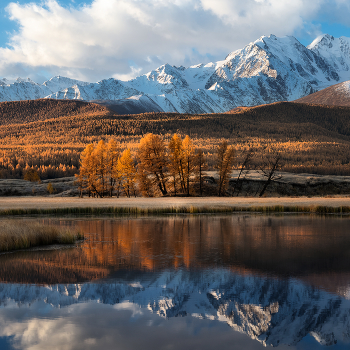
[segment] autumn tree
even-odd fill
[[[52,184],[51,182],[49,183],[48,183],[47,187],[47,191],[52,195],[54,192],[55,194],[55,189]]]
[[[168,162],[167,159],[166,148],[164,142],[160,136],[149,133],[141,139],[138,150],[139,167],[145,176],[149,176],[154,186],[158,187],[160,191],[163,195],[167,195],[167,183],[168,179],[167,166]]]
[[[154,193],[153,194],[152,182],[149,176],[148,177],[148,172],[143,168],[141,163],[139,163],[137,167],[137,175],[136,173],[137,179],[138,187],[142,195],[146,197],[153,197]]]
[[[136,198],[135,179],[136,181],[136,171],[135,167],[134,162],[131,155],[130,149],[125,149],[118,161],[118,165],[117,165],[119,173],[121,177],[121,182],[126,196],[130,198],[131,194],[132,192]]]
[[[102,139],[97,145],[93,152],[94,159],[95,163],[96,172],[95,185],[95,190],[98,196],[103,197],[107,194],[107,186],[108,178],[107,180],[108,171],[107,169],[108,165],[107,148],[105,143]]]
[[[233,146],[228,146],[228,142],[224,141],[219,145],[217,152],[217,159],[216,163],[215,168],[218,172],[219,177],[218,188],[218,195],[220,196],[225,195],[230,175],[233,165],[234,159],[234,150]]]
[[[177,189],[177,185],[179,182],[182,192],[185,192],[184,172],[183,149],[182,140],[179,135],[175,133],[171,139],[168,146],[169,152],[169,167],[170,173],[173,179],[174,193],[176,197]]]
[[[33,182],[40,182],[41,180],[39,175],[37,171],[33,169],[29,169],[24,175],[24,180],[30,181]]]
[[[187,135],[183,141],[182,144],[182,151],[183,155],[182,157],[184,165],[184,179],[185,187],[188,197],[190,194],[190,178],[193,173],[194,173],[195,163],[195,148],[191,139],[188,135]]]
[[[96,189],[96,168],[94,156],[94,144],[88,144],[81,154],[80,161],[80,167],[79,172],[76,176],[79,186],[81,190],[86,189],[90,197],[91,193],[95,193]]]
[[[199,183],[199,190],[200,196],[202,196],[203,190],[203,181],[204,171],[208,169],[208,167],[204,153],[202,149],[196,149],[195,156],[195,170],[196,178]]]
[[[79,174],[76,175],[81,192],[83,189],[87,190],[90,196],[91,193],[100,197],[106,196],[107,195],[112,196],[114,191],[120,182],[120,177],[118,167],[118,159],[120,155],[119,146],[112,138],[107,145],[106,145],[102,139],[95,147],[93,144],[89,144],[82,153],[80,159],[80,167]]]
[[[106,156],[107,168],[107,191],[109,192],[109,196],[113,197],[113,192],[117,187],[118,193],[119,197],[119,190],[121,183],[121,178],[120,173],[118,167],[118,160],[120,156],[120,148],[116,141],[112,137],[107,145],[107,152]]]

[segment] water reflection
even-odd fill
[[[111,344],[124,344],[119,348],[156,348],[169,347],[185,349],[198,347],[202,349],[218,347],[240,349],[258,349],[266,345],[278,346],[282,350],[286,345],[301,349],[315,349],[325,345],[338,348],[348,348],[350,341],[350,268],[349,264],[350,250],[349,219],[293,216],[288,217],[238,216],[189,216],[135,219],[67,220],[45,219],[46,222],[77,226],[89,234],[87,240],[77,248],[0,255],[0,337],[0,341],[21,348],[47,349],[48,341],[55,339],[56,349],[116,348]]]

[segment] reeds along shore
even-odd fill
[[[350,215],[350,206],[292,206],[275,205],[273,206],[249,206],[245,207],[239,206],[212,206],[204,207],[200,206],[172,207],[155,208],[135,207],[79,207],[61,208],[39,209],[12,209],[0,210],[0,216],[19,215],[64,215],[68,214],[75,215],[146,215],[177,214],[204,214],[227,213],[247,212],[260,213],[300,213],[323,214],[341,214]]]
[[[72,244],[84,238],[84,234],[65,228],[61,228],[53,226],[45,225],[36,222],[18,221],[15,222],[11,220],[2,220],[0,228],[0,252],[22,249],[53,244]]]

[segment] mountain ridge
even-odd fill
[[[198,114],[203,113],[221,113],[240,106],[253,106],[282,101],[292,101],[306,96],[319,90],[350,79],[350,38],[336,38],[327,34],[315,39],[307,48],[291,35],[279,38],[274,35],[263,36],[243,48],[229,53],[223,61],[194,65],[187,68],[182,66],[178,67],[165,64],[152,71],[128,81],[123,81],[112,78],[102,80],[94,84],[57,76],[40,85],[30,80],[20,79],[10,85],[7,79],[0,80],[0,101],[46,98],[57,99],[68,99],[90,101],[119,101],[117,105],[127,104],[126,110],[130,112],[134,107],[139,112],[143,109],[148,112],[152,109],[156,111]],[[142,95],[143,99],[135,98]]]

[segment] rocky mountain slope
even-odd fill
[[[218,269],[207,271],[164,271],[160,273],[147,273],[134,279],[122,279],[93,283],[46,286],[34,285],[0,284],[0,307],[4,308],[13,301],[21,307],[30,307],[37,302],[45,303],[57,309],[78,303],[96,302],[112,305],[123,303],[132,303],[151,312],[167,318],[192,316],[202,319],[223,321],[236,331],[243,333],[265,345],[277,346],[281,344],[295,345],[310,333],[321,345],[333,345],[340,341],[346,343],[350,343],[350,306],[349,295],[345,293],[343,297],[313,288],[295,279],[285,280],[248,275],[240,275],[226,269]]]
[[[327,35],[319,37],[307,48],[291,36],[279,38],[271,34],[270,36],[264,36],[240,50],[232,52],[221,62],[195,65],[188,68],[173,66],[166,64],[151,72],[128,81],[120,81],[112,78],[95,83],[87,83],[61,77],[55,77],[41,85],[28,81],[19,80],[12,84],[5,80],[0,81],[0,101],[9,101],[47,97],[56,99],[101,100],[115,101],[121,110],[126,106],[127,113],[136,111],[158,111],[188,113],[203,113],[224,112],[239,106],[254,106],[279,101],[292,101],[327,87],[350,79],[350,39],[343,37],[337,38]]]
[[[350,107],[350,81],[345,81],[347,82],[340,83],[329,87],[322,90],[301,98],[294,102],[300,103],[317,104],[321,105],[336,106],[343,106]]]

